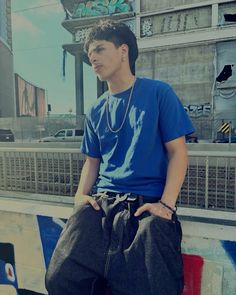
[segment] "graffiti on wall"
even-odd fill
[[[204,9],[193,9],[180,12],[176,13],[166,13],[153,15],[149,17],[141,17],[141,37],[146,37],[151,36],[154,34],[159,34],[173,32],[178,32],[185,31],[193,29],[197,29],[210,26],[210,22],[208,21],[210,13],[208,9],[202,8]],[[153,24],[152,28],[149,26]]]
[[[75,42],[82,43],[84,43],[87,36],[88,36],[90,29],[91,28],[86,27],[88,28],[84,28],[78,29],[75,33]]]
[[[195,117],[193,118],[200,117],[206,117],[210,116],[211,112],[211,107],[210,103],[205,103],[207,104],[195,105],[190,105],[184,106],[185,111],[187,112],[190,117]]]
[[[65,219],[54,218],[50,217],[41,216],[37,216],[37,217],[42,245],[45,263],[46,267],[48,267],[51,257],[57,242],[60,234],[65,225],[66,221]]]
[[[14,249],[14,245],[11,243],[0,243],[0,284],[3,284],[12,286],[17,289],[18,288],[16,276],[15,260]]]
[[[44,285],[44,278],[47,267],[53,251],[58,240],[60,234],[65,224],[65,220],[59,218],[35,216],[35,215],[12,213],[8,213],[1,211],[0,218],[0,295],[44,295],[47,293]],[[12,222],[12,218],[16,221]]]
[[[161,33],[173,31],[184,31],[191,28],[198,28],[199,26],[199,21],[197,16],[187,13],[180,13],[176,15],[173,15],[163,16],[161,23],[160,33],[161,31]]]
[[[82,43],[84,43],[86,39],[86,38],[88,35],[91,28],[89,27],[84,27],[86,28],[81,28],[76,31],[75,34],[74,38],[75,42]],[[131,31],[135,34],[135,29],[136,31],[135,24],[135,20],[126,20],[128,21],[123,21],[123,23],[124,23],[129,27]]]
[[[11,243],[1,243],[0,241],[0,294],[24,295],[30,295],[28,294],[35,295],[44,295],[41,293],[35,292],[31,290],[19,288],[17,280],[17,276],[15,258],[15,248],[13,244]]]
[[[66,223],[66,219],[50,217],[51,216],[27,215],[15,213],[6,213],[3,220],[1,213],[1,221],[4,226],[0,230],[0,294],[26,295],[31,294],[40,295],[47,293],[42,287],[46,270],[59,237]],[[196,240],[189,238],[183,237],[183,260],[185,281],[184,290],[182,295],[190,295],[219,294],[205,291],[209,289],[209,280],[212,279],[212,287],[214,282],[214,277],[219,268],[218,258],[231,266],[230,270],[234,276],[236,274],[231,269],[236,267],[236,241],[209,241],[205,239],[202,243],[200,238]],[[17,225],[9,226],[9,231],[6,235],[5,224],[9,224],[12,219],[17,220]],[[26,251],[25,256],[32,255],[32,260],[26,260],[21,256],[24,256],[22,252],[25,247]],[[203,250],[204,246],[207,254],[211,253],[212,256],[205,259]],[[15,228],[22,230],[16,239]],[[27,284],[31,279],[33,281],[31,289]],[[34,240],[30,232],[35,234],[39,237]],[[42,265],[38,264],[42,259],[45,263]],[[233,289],[234,287],[234,282],[229,281]],[[212,272],[212,277],[204,278]],[[5,242],[6,239],[11,240],[11,242]],[[10,290],[15,290],[14,292],[10,291],[8,292],[6,288]],[[229,276],[228,272],[223,275]],[[29,263],[32,265],[27,269]],[[209,253],[208,249],[212,249]]]
[[[197,295],[201,294],[202,274],[204,264],[204,260],[201,256],[189,254],[182,254],[184,269],[184,276],[185,280],[184,289],[182,295],[186,295],[190,294],[193,295]]]
[[[153,29],[152,18],[143,18],[145,19],[141,19],[141,37],[148,37],[153,35]]]
[[[133,7],[132,5],[134,1],[134,0],[96,0],[92,1],[86,1],[78,3],[74,10],[72,17],[74,18],[93,17],[105,15],[111,15],[117,13],[125,13],[133,11]]]

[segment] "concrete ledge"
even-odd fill
[[[39,214],[41,215],[68,218],[72,212],[74,201],[74,197],[54,195],[40,194],[21,192],[6,191],[0,190],[0,210],[16,212],[30,214]],[[229,225],[233,226],[236,225],[236,212],[214,210],[200,209],[196,208],[178,207],[178,215],[180,220],[187,221],[191,221],[216,224]],[[61,213],[64,216],[60,216]]]

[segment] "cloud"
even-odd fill
[[[12,13],[12,27],[14,32],[25,32],[29,33],[34,36],[42,33],[42,31],[37,27],[28,19],[24,16],[20,14],[14,13]]]

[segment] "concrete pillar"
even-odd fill
[[[75,55],[75,79],[76,97],[76,115],[83,115],[84,113],[84,91],[83,72],[83,60],[82,53]]]
[[[100,97],[104,92],[108,90],[107,83],[105,82],[101,82],[97,77],[97,97]]]
[[[218,9],[219,9],[218,4],[213,4],[212,7],[212,27],[218,26],[218,20],[219,22],[218,18],[219,16]]]

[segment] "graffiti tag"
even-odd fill
[[[208,102],[207,104],[197,105],[192,105],[184,106],[184,108],[190,117],[194,117],[209,116],[211,113],[211,106]]]
[[[152,24],[152,19],[150,18],[146,19],[143,19],[141,22],[141,36],[143,37],[147,36],[151,36],[153,35]]]
[[[81,3],[81,2],[75,7],[74,12],[72,16],[73,18],[77,18],[106,15],[110,15],[116,13],[127,12],[132,11],[132,7],[129,0],[96,0],[92,1],[86,1]]]
[[[172,15],[164,15],[160,20],[160,31],[161,33],[179,31],[185,31],[199,26],[198,22],[199,22],[198,18],[200,18],[197,16],[192,14],[184,13],[180,13],[182,14]]]

